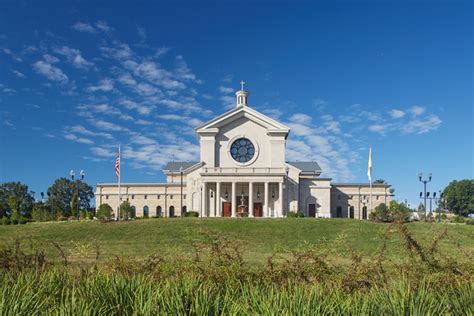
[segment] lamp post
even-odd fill
[[[286,216],[288,216],[290,209],[288,194],[289,189],[288,184],[289,180],[288,178],[289,172],[289,168],[290,167],[286,166],[285,171],[286,176],[285,181],[285,187],[284,187],[286,195]]]
[[[80,201],[79,192],[79,187],[80,181],[83,181],[85,176],[85,172],[84,170],[80,170],[80,179],[77,179],[76,182],[76,191],[77,201],[76,205],[77,211],[77,219],[79,222],[80,218],[80,210],[79,205]],[[75,174],[74,170],[71,169],[70,174],[72,182],[73,181],[74,181]]]
[[[184,217],[183,208],[183,169],[181,165],[180,170],[180,202],[181,212],[181,216]]]
[[[426,212],[427,206],[426,201],[427,203],[427,196],[426,187],[427,183],[431,182],[432,178],[432,172],[430,172],[428,176],[428,180],[424,179],[423,178],[423,173],[421,172],[419,172],[418,177],[419,177],[419,181],[423,183],[424,185],[424,203],[425,215],[426,217]]]

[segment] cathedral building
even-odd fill
[[[231,110],[218,116],[195,129],[200,145],[200,160],[192,162],[169,162],[164,168],[166,183],[121,183],[122,201],[128,200],[131,205],[135,217],[170,217],[181,216],[188,211],[198,212],[200,217],[259,217],[272,218],[287,217],[290,212],[300,212],[306,217],[342,217],[367,220],[370,207],[374,208],[381,203],[389,204],[391,196],[389,184],[372,184],[372,201],[370,201],[370,187],[368,183],[333,183],[331,178],[321,177],[322,170],[316,161],[285,161],[286,142],[291,128],[253,109],[248,103],[249,92],[242,88],[236,94],[236,106]],[[95,195],[97,207],[105,202],[117,211],[119,203],[117,183],[97,183]]]

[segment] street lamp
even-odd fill
[[[181,214],[182,218],[184,216],[183,211],[183,167],[181,166],[179,170],[180,170],[180,200]]]
[[[80,181],[83,181],[85,177],[85,172],[84,170],[80,170],[79,176],[80,174],[80,179],[76,180],[76,191],[77,201],[76,205],[77,211],[77,219],[79,222],[80,218],[80,210],[79,206],[80,202],[79,191],[79,187]],[[71,180],[74,181],[75,173],[73,169],[71,169],[70,172]]]
[[[423,183],[424,185],[424,201],[425,217],[426,215],[427,203],[426,205],[427,196],[426,187],[427,183],[431,182],[432,178],[432,172],[429,173],[429,175],[428,180],[424,179],[423,178],[423,173],[421,172],[419,172],[418,177],[419,177],[419,181]]]

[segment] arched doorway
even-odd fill
[[[156,217],[161,217],[162,215],[162,210],[161,206],[157,206],[156,209]]]
[[[362,210],[362,219],[367,219],[367,208],[365,205]]]
[[[148,218],[149,216],[149,208],[148,206],[144,206],[143,209],[143,217]]]
[[[169,209],[169,217],[174,217],[175,215],[175,210],[174,206],[170,206]]]
[[[354,208],[352,205],[349,210],[349,214],[350,218],[354,219]]]
[[[342,216],[342,207],[340,206],[338,206],[336,210],[336,217],[341,218]]]
[[[131,218],[135,218],[136,214],[136,210],[135,206],[131,206],[131,210],[130,215]]]
[[[181,216],[184,217],[187,211],[187,206],[182,206],[182,212]]]

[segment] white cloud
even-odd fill
[[[405,112],[401,110],[395,109],[393,109],[389,111],[390,116],[395,119],[401,118],[405,116]]]
[[[409,134],[413,133],[417,134],[421,134],[429,132],[438,129],[442,122],[442,121],[438,116],[434,115],[429,115],[423,119],[416,119],[409,122],[401,127],[401,129],[404,133]]]
[[[97,21],[95,25],[97,29],[98,29],[104,32],[108,32],[112,31],[112,28],[104,21]]]
[[[61,46],[63,47],[57,47],[53,50],[57,53],[66,57],[68,62],[72,64],[75,68],[84,69],[86,69],[93,65],[93,63],[86,60],[82,57],[80,50],[72,48],[65,46]]]
[[[382,133],[386,131],[388,127],[387,125],[377,124],[373,124],[368,127],[369,130],[373,132],[377,132]]]
[[[409,111],[413,116],[417,116],[423,114],[425,111],[426,110],[425,107],[414,105],[416,106],[411,107],[409,110]]]
[[[306,114],[300,113],[295,113],[297,114],[293,114],[289,119],[291,122],[305,124],[310,124],[312,120],[312,118]]]
[[[111,134],[107,133],[100,132],[96,132],[89,130],[83,126],[81,125],[76,125],[69,128],[70,131],[76,133],[76,134],[80,134],[97,137],[102,137],[110,140],[114,138],[113,137]]]
[[[64,135],[64,138],[68,140],[74,141],[80,143],[88,144],[92,144],[95,143],[91,140],[87,138],[77,137],[76,135],[69,133],[68,133]]]
[[[91,24],[83,22],[77,22],[71,27],[75,30],[81,32],[85,32],[93,34],[97,32],[96,31],[94,27]]]
[[[175,75],[178,79],[183,80],[189,80],[194,81],[196,80],[196,76],[192,73],[187,64],[184,60],[182,56],[178,55],[176,58],[177,67],[175,71]]]
[[[112,151],[110,148],[104,147],[91,147],[90,150],[96,155],[102,157],[113,157],[117,156],[117,152],[116,151]]]
[[[55,66],[54,66],[47,62],[43,61],[38,61],[33,64],[33,66],[34,70],[38,73],[44,76],[50,80],[65,83],[68,81],[68,77],[62,71],[62,70]]]
[[[99,81],[99,83],[95,86],[91,86],[87,88],[88,91],[93,92],[99,91],[108,92],[113,90],[114,89],[114,85],[112,80],[107,78]]]
[[[11,72],[17,76],[17,77],[21,78],[25,78],[26,76],[22,73],[21,72],[14,69],[10,70],[13,71]]]
[[[230,87],[220,86],[219,88],[219,92],[225,94],[233,93],[234,91],[235,90]]]

